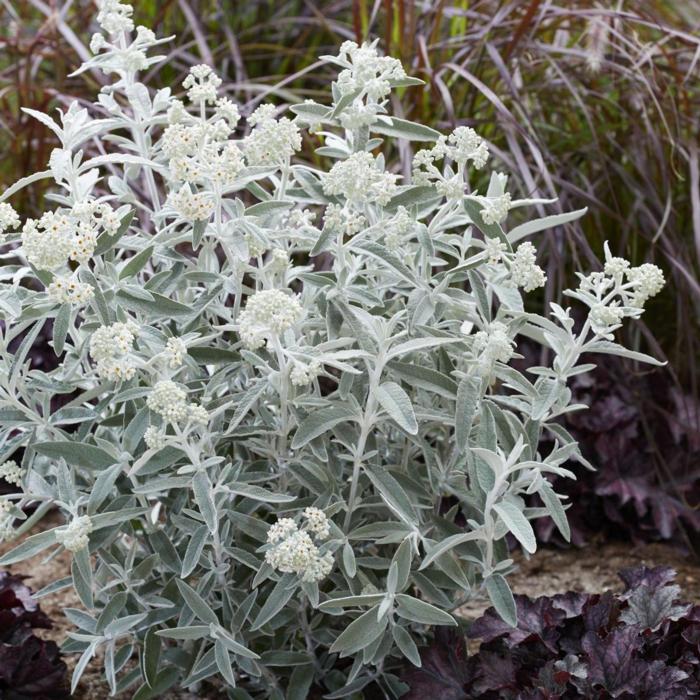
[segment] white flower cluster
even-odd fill
[[[398,175],[381,171],[377,159],[369,152],[355,152],[345,160],[335,163],[323,179],[323,189],[325,194],[343,196],[351,203],[374,202],[384,207],[396,192]]]
[[[478,197],[483,208],[479,211],[485,224],[499,224],[506,219],[511,206],[511,194],[505,193],[497,197]]]
[[[545,285],[547,279],[545,273],[536,263],[536,249],[533,244],[529,242],[525,242],[519,246],[510,262],[510,278],[512,283],[528,292]]]
[[[412,171],[413,185],[427,185],[434,184],[438,193],[450,200],[461,201],[465,191],[465,170],[467,163],[471,162],[476,169],[482,168],[488,160],[488,147],[481,137],[470,127],[458,127],[448,136],[442,135],[432,148],[418,150],[413,158]],[[491,203],[487,197],[476,197],[483,207],[482,215],[490,219],[501,216],[504,209],[509,208],[510,201],[503,200]],[[456,173],[451,167],[445,166],[445,173],[437,167],[436,163],[443,160],[448,160],[457,165]]]
[[[55,303],[63,304],[68,303],[77,306],[81,306],[87,304],[94,296],[94,289],[90,284],[79,281],[75,275],[64,277],[55,277],[46,290],[49,299]]]
[[[247,232],[244,237],[245,242],[248,250],[248,255],[251,257],[259,257],[264,255],[268,247],[266,243],[259,237],[254,236],[251,232]]]
[[[276,110],[274,105],[266,104],[259,107],[248,117],[248,122],[253,128],[250,134],[243,142],[243,151],[249,165],[280,165],[286,163],[293,154],[301,148],[302,142],[301,136],[298,126],[286,117],[275,119],[274,115]]]
[[[661,291],[665,283],[663,271],[654,264],[646,263],[633,268],[630,262],[620,257],[612,256],[606,242],[605,247],[605,263],[603,271],[595,272],[585,275],[579,273],[580,282],[578,290],[566,293],[589,306],[589,321],[594,332],[612,340],[612,331],[619,326],[625,317],[638,318],[642,312],[647,301]]]
[[[297,573],[304,582],[317,582],[329,575],[333,565],[333,555],[329,552],[321,554],[317,545],[314,541],[327,539],[330,533],[330,526],[326,515],[319,509],[311,507],[305,509],[303,516],[305,522],[301,530],[292,518],[279,519],[268,531],[267,541],[272,546],[265,554],[266,561],[274,568],[284,573]]]
[[[53,271],[67,263],[68,259],[85,265],[93,253],[101,230],[107,235],[115,235],[120,223],[119,218],[109,205],[92,202],[76,203],[72,209],[58,212],[46,212],[38,220],[30,219],[25,222],[21,236],[23,253],[29,262],[39,269]]]
[[[367,224],[366,218],[358,212],[353,211],[348,208],[334,203],[329,203],[325,209],[324,216],[323,230],[343,235],[351,236],[363,230]]]
[[[434,163],[447,158],[463,168],[470,160],[476,169],[480,169],[486,164],[489,155],[488,147],[481,137],[470,127],[458,127],[448,136],[442,136],[432,148],[419,150],[415,155],[413,161],[413,183],[419,185],[425,185],[435,182],[442,185],[443,193],[454,196],[463,194],[463,186],[458,193],[451,191],[456,187],[447,180]]]
[[[354,41],[346,41],[341,45],[338,57],[339,62],[346,66],[338,75],[337,84],[341,94],[345,95],[357,92],[365,94],[373,101],[379,101],[387,97],[391,90],[391,83],[406,78],[406,74],[400,61],[391,57],[381,56],[377,50],[375,44],[358,46]]]
[[[658,266],[650,263],[645,263],[637,267],[631,267],[627,272],[627,277],[634,291],[631,300],[632,305],[640,308],[644,307],[646,301],[660,292],[665,284],[665,280],[663,272]]]
[[[164,353],[169,367],[174,370],[183,364],[185,354],[187,353],[187,349],[186,345],[182,339],[175,337],[170,337],[167,341]]]
[[[298,208],[289,211],[285,218],[285,223],[288,228],[293,231],[297,231],[303,229],[313,227],[317,216],[315,212],[307,209]]]
[[[264,346],[269,335],[280,336],[297,322],[303,314],[303,309],[298,299],[280,290],[274,289],[257,292],[249,297],[245,307],[239,316],[239,334],[244,345],[249,349],[253,350]]]
[[[272,272],[282,273],[288,269],[290,265],[290,259],[287,251],[281,248],[273,248],[270,252],[269,260],[268,260],[267,265]]]
[[[2,202],[0,205],[0,242],[3,241],[5,232],[9,230],[13,230],[19,227],[20,223],[20,218],[12,206],[8,203]]]
[[[130,17],[120,18],[120,12],[110,12],[106,23],[117,31],[111,32],[106,29],[107,33],[117,36],[113,43],[107,39],[104,34],[98,33],[93,34],[89,44],[91,52],[97,56],[90,61],[95,65],[99,65],[103,71],[124,74],[133,74],[139,71],[147,69],[154,59],[147,59],[146,50],[158,43],[153,31],[143,26],[136,27],[136,37],[129,43],[121,38],[134,27]],[[116,2],[107,2],[115,8],[126,7]],[[119,29],[120,22],[125,29]],[[123,84],[121,80],[117,85]],[[98,56],[102,51],[106,52]]]
[[[167,443],[167,437],[164,431],[161,430],[155,426],[149,426],[144,433],[144,441],[148,449],[157,450],[163,449]]]
[[[51,212],[47,212],[38,220],[30,219],[26,221],[22,231],[22,251],[27,260],[40,270],[52,271],[64,265],[74,250],[73,245],[73,230],[68,215]]]
[[[171,176],[175,181],[202,186],[206,189],[221,190],[231,186],[245,168],[244,158],[238,144],[229,138],[240,118],[238,107],[227,98],[217,98],[217,89],[221,81],[211,70],[201,66],[195,66],[182,85],[189,86],[188,94],[194,102],[215,104],[213,116],[207,120],[203,110],[199,116],[190,115],[180,101],[174,101],[168,113],[169,125],[164,131],[159,144],[163,153],[168,159]],[[207,219],[211,213],[212,205],[208,197],[193,192],[188,188],[183,188],[175,195],[171,195],[171,202],[182,216],[187,220]]]
[[[499,263],[503,260],[507,247],[504,241],[494,237],[486,237],[484,241],[484,249],[489,263],[494,265]]]
[[[195,424],[206,424],[209,419],[208,412],[199,404],[187,402],[187,394],[183,388],[171,380],[162,380],[157,383],[148,396],[147,405],[152,411],[160,415],[167,421],[173,423],[188,421]]]
[[[217,99],[217,91],[222,82],[221,78],[207,65],[201,64],[192,67],[188,75],[183,82],[183,86],[187,91],[187,95],[191,102],[197,104],[205,102],[211,103],[215,103]]]
[[[89,516],[79,516],[73,518],[67,526],[56,529],[56,538],[57,542],[63,545],[68,551],[77,552],[86,548],[89,544],[89,535],[93,529],[93,524]]]
[[[187,395],[184,389],[174,382],[170,380],[164,380],[157,383],[150,393],[147,399],[147,404],[150,409],[170,422],[178,422],[184,420],[187,416]]]
[[[8,541],[14,538],[14,530],[12,526],[14,519],[10,513],[12,508],[11,502],[7,499],[0,498],[0,542]]]
[[[316,536],[319,539],[323,540],[328,538],[330,534],[330,523],[326,515],[321,509],[313,507],[306,507],[303,513],[303,517],[306,521],[306,528]]]
[[[90,339],[90,355],[96,363],[96,371],[100,377],[113,381],[129,380],[134,376],[135,370],[132,355],[134,341],[138,334],[138,326],[131,320],[124,322],[118,322],[98,328],[92,335]]]
[[[392,251],[398,251],[407,236],[415,230],[416,222],[414,218],[405,206],[399,206],[394,216],[386,222],[384,242],[386,247]]]
[[[171,192],[168,198],[169,203],[182,218],[188,221],[208,221],[214,209],[214,203],[210,195],[203,193],[197,193],[193,192],[189,184],[183,184],[181,188],[175,192]]]
[[[2,478],[6,481],[17,486],[21,486],[22,471],[15,461],[9,460],[1,464],[0,465],[0,478]]]
[[[122,4],[119,0],[96,0],[98,10],[97,21],[104,31],[110,34],[117,34],[123,32],[131,32],[134,28],[134,23],[132,18],[133,8],[131,5]]]
[[[434,149],[444,158],[448,158],[458,164],[466,165],[470,160],[476,169],[482,168],[487,162],[489,155],[488,147],[484,140],[472,128],[462,126],[456,128],[449,136],[440,138]]]
[[[616,303],[608,305],[598,303],[591,307],[589,314],[589,320],[594,331],[602,335],[608,335],[612,329],[620,324],[625,315],[625,310]]]
[[[291,383],[295,386],[305,386],[310,384],[320,373],[322,368],[318,361],[312,361],[311,363],[307,364],[296,362],[290,373],[290,377]]]
[[[501,322],[495,321],[490,323],[486,330],[478,331],[474,336],[472,347],[472,352],[479,361],[485,368],[490,369],[495,362],[508,363],[512,358],[514,354],[515,343],[509,335],[507,326]],[[468,330],[469,326],[463,329]]]

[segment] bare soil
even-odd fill
[[[682,588],[684,600],[700,604],[700,564],[668,544],[653,544],[636,546],[629,543],[611,542],[593,544],[581,549],[543,549],[530,558],[517,557],[518,569],[509,579],[515,593],[536,597],[569,591],[598,592],[623,589],[616,572],[627,567],[643,564],[650,566],[668,565],[678,572],[677,581]],[[58,579],[69,575],[70,557],[65,552],[47,561],[43,554],[8,568],[12,573],[25,575],[29,586],[37,590]],[[71,588],[41,599],[42,608],[54,622],[54,628],[41,634],[61,644],[71,626],[61,612],[68,607],[82,607]],[[109,695],[109,690],[102,676],[99,657],[86,669],[74,698],[78,700],[105,700]],[[224,697],[223,693],[210,688],[206,695],[175,691],[161,696],[160,700],[200,700]],[[468,620],[477,619],[490,604],[484,599],[477,599],[460,608],[459,613]],[[127,700],[133,696],[134,688],[119,696],[118,700]],[[71,672],[78,658],[68,656],[66,660]],[[0,544],[0,555],[12,547],[11,543]]]

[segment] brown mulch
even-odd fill
[[[700,564],[668,544],[633,545],[629,543],[593,543],[583,549],[542,549],[530,558],[516,557],[519,569],[508,578],[514,592],[534,597],[564,592],[570,590],[585,592],[619,591],[623,586],[616,573],[624,568],[644,564],[648,566],[668,565],[678,572],[677,581],[682,590],[683,599],[695,603],[700,603]],[[47,562],[43,554],[8,568],[12,573],[26,575],[28,585],[35,590],[69,574],[69,556],[64,552]],[[82,607],[75,593],[70,588],[42,599],[41,606],[54,623],[54,628],[41,634],[61,644],[71,626],[61,612],[66,607]],[[109,696],[109,690],[103,679],[99,659],[87,667],[75,696],[75,700],[103,700]],[[161,695],[159,700],[190,700],[225,697],[224,693],[209,690],[206,695],[177,691]],[[490,604],[484,599],[477,599],[460,608],[459,613],[467,619],[477,619]],[[67,656],[66,661],[71,672],[78,658]],[[131,689],[119,696],[119,700],[131,698],[135,689]],[[11,548],[13,543],[2,543],[0,547],[0,555]]]
[[[664,565],[672,567],[677,573],[677,583],[681,586],[683,599],[700,605],[700,563],[669,544],[652,544],[636,545],[626,542],[598,542],[579,549],[542,549],[528,559],[519,555],[514,555],[519,568],[507,578],[514,593],[527,595],[533,598],[571,591],[594,593],[608,590],[621,591],[623,586],[617,574],[621,570],[628,567],[643,565],[651,567]],[[468,619],[476,619],[490,606],[488,600],[482,598],[472,601],[459,609],[462,616]]]

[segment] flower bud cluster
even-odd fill
[[[405,238],[411,234],[415,229],[416,225],[415,219],[404,206],[399,206],[395,214],[386,224],[384,243],[389,250],[395,252],[399,251]]]
[[[12,515],[11,516],[12,505],[9,499],[0,498],[0,542],[8,541],[14,538],[14,532],[13,523],[14,519]]]
[[[100,377],[113,381],[129,380],[134,376],[135,372],[132,354],[134,341],[138,334],[138,326],[132,321],[114,323],[107,326],[102,326],[93,333],[90,339],[90,355],[96,363],[96,371]]]
[[[30,219],[25,222],[21,236],[23,253],[29,262],[39,269],[53,271],[66,264],[68,259],[83,264],[87,263],[94,251],[100,231],[113,236],[120,224],[119,218],[109,205],[92,202],[82,202],[74,205],[72,209],[45,213],[37,220]]]
[[[18,228],[20,224],[20,218],[12,206],[8,203],[2,202],[0,205],[0,242],[2,242],[6,231],[10,230],[14,230]]]
[[[508,192],[498,197],[478,197],[483,207],[480,211],[481,216],[485,224],[499,224],[506,219],[511,205],[511,196]]]
[[[182,339],[175,337],[170,337],[167,341],[164,353],[169,367],[172,369],[176,369],[181,366],[182,366],[187,349],[186,345]]]
[[[27,260],[39,270],[53,271],[65,264],[68,258],[74,250],[73,245],[73,230],[69,217],[64,214],[60,214],[53,212],[47,212],[38,220],[29,219],[25,223],[22,230],[22,251]]]
[[[365,202],[374,202],[384,207],[396,192],[396,183],[398,176],[381,170],[377,160],[371,153],[363,152],[359,152],[351,154],[347,159],[336,162],[328,173],[323,177],[323,190],[326,195],[340,195],[350,202],[354,203]]]
[[[334,203],[329,203],[325,209],[324,216],[323,230],[343,235],[351,236],[363,230],[367,224],[366,218],[361,214],[350,209]]]
[[[16,462],[12,460],[8,460],[1,464],[0,465],[0,477],[9,483],[17,486],[21,486],[22,473],[22,469],[18,466]]]
[[[296,362],[290,373],[290,377],[291,383],[295,386],[305,386],[310,384],[320,373],[322,368],[318,361],[312,361],[311,363],[307,364]]]
[[[406,74],[400,61],[391,57],[381,56],[374,45],[364,44],[360,46],[352,41],[346,41],[341,45],[338,58],[342,65],[346,66],[338,75],[337,84],[341,94],[345,95],[360,92],[366,94],[370,100],[380,101],[387,97],[391,89],[391,82],[406,78]]]
[[[90,284],[79,281],[75,275],[67,277],[56,277],[49,285],[47,289],[48,298],[52,301],[59,304],[68,303],[77,306],[82,306],[88,303],[94,296],[94,289]]]
[[[666,282],[662,270],[654,264],[646,263],[636,267],[631,266],[630,262],[620,257],[612,256],[606,242],[605,247],[605,262],[603,270],[585,275],[579,273],[580,284],[578,290],[566,293],[589,306],[589,322],[595,333],[609,339],[613,338],[612,331],[617,328],[625,317],[637,318],[642,312],[647,301],[660,292]]]
[[[183,86],[187,91],[187,95],[190,101],[195,104],[206,102],[212,104],[216,102],[217,98],[217,91],[222,82],[221,78],[207,65],[201,64],[192,67],[188,75],[183,82]]]
[[[484,249],[489,263],[494,265],[500,263],[504,258],[504,254],[507,249],[505,242],[496,237],[486,237],[484,241]]]
[[[625,315],[625,310],[615,302],[608,305],[599,303],[592,306],[589,313],[589,320],[593,330],[601,335],[608,335],[613,328],[620,325]]]
[[[148,449],[157,450],[163,449],[167,443],[167,437],[164,431],[155,426],[149,426],[144,433],[144,441]]]
[[[290,265],[290,259],[287,251],[281,248],[275,248],[271,250],[269,259],[268,266],[271,271],[281,273],[288,269]]]
[[[286,163],[292,155],[300,149],[302,143],[301,136],[298,126],[286,117],[275,119],[274,115],[276,110],[275,105],[265,104],[257,108],[248,118],[248,122],[253,128],[250,134],[243,142],[243,151],[249,165],[278,165]]]
[[[184,219],[188,221],[208,221],[214,209],[214,203],[209,195],[205,193],[194,193],[189,184],[185,184],[176,192],[171,192],[168,199],[169,202],[178,214]]]
[[[225,97],[214,100],[216,105],[213,120],[190,115],[180,102],[175,102],[169,113],[170,125],[165,129],[160,141],[160,148],[169,161],[170,176],[176,181],[199,185],[205,188],[223,189],[230,186],[239,176],[245,167],[244,158],[238,144],[229,138],[239,119],[238,107]]]
[[[304,523],[301,530],[292,518],[279,519],[268,531],[267,541],[272,547],[265,553],[265,559],[270,566],[284,573],[294,573],[299,575],[304,582],[317,582],[329,575],[333,565],[333,555],[328,552],[321,554],[315,540],[319,541],[327,539],[330,533],[330,524],[325,514],[319,509],[310,507],[305,509],[303,516]]]
[[[413,184],[424,186],[433,184],[437,192],[449,200],[459,201],[464,197],[466,182],[466,166],[470,161],[475,169],[483,168],[488,159],[488,147],[481,137],[470,127],[459,127],[447,136],[441,136],[432,148],[418,150],[413,158],[412,171]],[[510,204],[509,199],[492,203],[486,197],[475,197],[483,206],[482,214],[491,220],[500,217]],[[445,166],[443,173],[435,163],[447,159],[457,166],[456,173],[450,166]]]
[[[516,287],[520,287],[528,292],[545,285],[547,279],[545,273],[536,263],[536,257],[537,251],[533,244],[529,242],[525,242],[520,245],[516,251],[510,262],[510,277],[511,281]]]
[[[133,8],[131,5],[123,4],[118,0],[95,0],[98,8],[97,22],[104,31],[109,34],[116,34],[124,32],[131,32],[134,28],[134,23],[132,18],[133,12]]]
[[[627,272],[627,278],[633,289],[632,300],[631,298],[632,305],[641,308],[645,305],[646,301],[659,293],[665,285],[665,279],[662,270],[656,265],[649,263],[645,263],[637,267],[631,267]]]
[[[56,538],[57,542],[63,545],[67,550],[75,553],[88,547],[89,543],[89,535],[93,530],[93,524],[89,516],[79,516],[73,518],[67,526],[56,529]]]
[[[448,136],[441,136],[432,148],[419,150],[415,155],[413,161],[413,182],[417,185],[427,185],[433,182],[442,183],[443,194],[454,194],[449,182],[435,165],[438,160],[449,159],[462,168],[471,162],[476,169],[480,169],[486,164],[489,154],[487,145],[477,133],[469,127],[458,127]],[[463,186],[460,185],[459,195],[463,194]]]
[[[113,72],[123,75],[132,75],[139,71],[147,69],[154,59],[147,59],[147,50],[158,43],[153,31],[144,26],[136,26],[136,37],[130,42],[122,41],[123,31],[106,32],[117,37],[113,43],[103,33],[94,33],[89,44],[91,52],[97,56],[89,62],[98,66],[106,73]],[[110,26],[117,28],[119,23],[118,14],[113,12],[112,17],[115,21],[108,20]],[[125,82],[123,78],[115,85],[121,85]],[[114,7],[125,7],[115,2]],[[118,109],[117,103],[112,102],[113,106]],[[130,20],[132,30],[134,24]],[[127,27],[125,22],[123,27]]]
[[[510,336],[508,332],[508,327],[502,322],[495,321],[490,323],[486,330],[478,331],[474,336],[472,347],[472,352],[474,355],[485,368],[489,369],[497,362],[508,363],[512,358],[514,354],[515,343]]]
[[[200,404],[188,403],[186,391],[181,386],[170,380],[163,380],[158,382],[147,397],[147,406],[155,413],[161,416],[167,421],[173,423],[188,421],[195,424],[206,424],[209,418],[208,413]]]
[[[251,350],[259,348],[264,346],[268,337],[281,335],[299,321],[303,313],[303,309],[298,299],[280,290],[275,289],[258,292],[249,297],[245,307],[239,316],[239,334],[244,345]]]

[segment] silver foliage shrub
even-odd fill
[[[603,271],[584,276],[570,296],[589,310],[581,328],[566,309],[552,303],[550,318],[525,312],[521,295],[547,283],[529,235],[574,220],[585,212],[528,220],[509,228],[510,209],[547,202],[511,199],[504,173],[481,174],[489,159],[488,146],[473,130],[461,126],[447,136],[387,114],[390,91],[419,83],[372,45],[343,44],[338,56],[323,58],[339,68],[328,103],[304,102],[282,117],[273,105],[260,105],[242,124],[237,106],[220,92],[220,80],[206,65],[192,68],[180,102],[167,87],[154,92],[138,81],[138,73],[160,59],[147,53],[162,41],[132,21],[130,6],[102,0],[91,60],[81,70],[100,68],[111,81],[89,108],[74,104],[57,118],[31,112],[61,140],[45,171],[30,175],[3,193],[0,215],[3,238],[0,475],[21,485],[21,492],[0,500],[0,533],[18,544],[0,563],[15,563],[41,552],[71,552],[71,577],[48,586],[43,595],[73,585],[84,608],[65,611],[75,628],[65,648],[80,654],[74,684],[99,650],[111,689],[133,688],[138,698],[157,697],[170,685],[192,687],[216,673],[236,698],[304,698],[314,683],[331,697],[346,697],[373,682],[390,698],[402,693],[394,671],[404,658],[420,664],[417,648],[435,625],[454,625],[461,604],[484,589],[506,622],[515,624],[515,608],[506,577],[513,565],[505,536],[510,532],[527,553],[537,549],[531,520],[549,516],[567,538],[566,504],[551,488],[548,475],[572,476],[565,464],[582,456],[558,419],[574,409],[566,380],[594,367],[581,361],[591,351],[655,361],[615,344],[614,331],[627,316],[635,318],[663,284],[663,273],[652,264],[634,268],[608,251]],[[42,218],[21,222],[7,200],[20,188],[43,177],[56,182]],[[416,145],[412,177],[400,177],[387,167],[382,154],[390,138]],[[543,346],[552,363],[519,372],[510,365],[523,338]],[[32,369],[29,353],[44,331],[60,361],[54,370]],[[58,509],[65,524],[25,536],[51,509]],[[304,138],[318,141],[318,166],[297,156]],[[543,507],[525,506],[530,494],[539,494]]]

